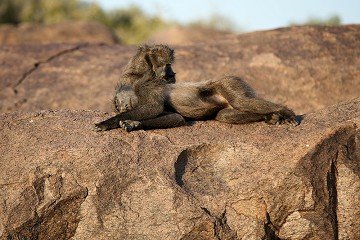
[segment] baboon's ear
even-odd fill
[[[145,60],[147,64],[150,68],[153,68],[153,64],[152,61],[153,57],[152,54],[148,53],[146,53],[144,57]]]
[[[149,48],[149,46],[145,44],[146,45],[142,45],[138,46],[138,52],[146,52]]]

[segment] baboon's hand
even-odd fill
[[[296,115],[295,114],[292,110],[285,108],[281,110],[280,111],[268,114],[265,119],[265,122],[269,124],[276,125],[282,124],[286,124],[290,125],[295,126],[299,125],[299,123],[296,119]]]
[[[109,130],[107,126],[104,124],[102,123],[104,122],[99,122],[101,123],[96,123],[93,128],[94,131],[104,131]]]
[[[119,126],[128,132],[138,129],[142,128],[141,127],[141,123],[140,121],[126,120],[122,120],[124,121],[119,121]]]
[[[119,121],[121,118],[121,114],[116,115],[106,120],[99,123],[95,124],[94,130],[99,131],[104,131],[119,128]]]

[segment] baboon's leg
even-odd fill
[[[218,121],[220,121],[233,124],[241,124],[255,122],[261,121],[265,120],[265,116],[264,114],[252,113],[248,113],[242,112],[236,109],[229,108],[225,108],[225,109],[220,110],[217,114],[215,118]]]
[[[234,100],[229,101],[231,106],[238,110],[242,112],[258,114],[263,115],[265,122],[271,124],[280,124],[285,123],[296,126],[299,123],[295,119],[296,116],[294,112],[285,106],[267,101],[260,98],[238,98]]]
[[[185,121],[184,118],[179,114],[175,113],[166,112],[156,118],[139,121],[128,120],[122,121],[119,122],[120,127],[124,129],[129,132],[134,130],[141,129],[160,129],[176,127],[185,125]]]
[[[263,99],[256,97],[254,92],[248,84],[238,77],[227,76],[217,81],[216,83],[218,90],[223,97],[227,100],[232,107],[239,110],[239,111],[246,112],[265,114],[276,112],[287,109],[285,106],[267,101]]]
[[[162,113],[164,109],[163,104],[148,104],[146,105],[138,106],[138,107],[132,110],[118,114],[117,115],[99,123],[95,124],[95,130],[100,131],[110,130],[112,129],[119,128],[119,121],[124,120],[130,120],[139,121],[141,120],[154,118],[161,114]]]
[[[234,108],[239,110],[240,111],[245,112],[249,112],[263,114],[267,114],[280,111],[285,108],[284,106],[267,101],[260,98],[256,98],[238,97],[229,100],[230,105]]]

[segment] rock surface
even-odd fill
[[[164,130],[140,131],[127,133],[119,129],[107,132],[95,132],[91,130],[93,123],[106,118],[104,113],[81,110],[44,111],[28,113],[3,113],[0,117],[0,151],[1,155],[0,184],[0,239],[238,239],[360,239],[360,130],[360,98],[352,101],[333,106],[319,112],[305,115],[300,127],[272,126],[261,123],[242,125],[231,125],[212,121],[192,123],[188,126]]]
[[[175,47],[177,59],[174,67],[179,81],[197,81],[225,74],[242,75],[261,95],[270,100],[288,105],[299,114],[306,113],[298,127],[268,125],[261,123],[233,125],[212,121],[189,122],[186,126],[164,130],[139,131],[128,133],[119,129],[106,132],[93,132],[93,124],[111,116],[110,101],[113,89],[125,64],[135,51],[135,47],[97,44],[0,45],[0,113],[0,178],[0,239],[247,239],[347,239],[360,240],[360,97],[360,26],[352,25],[337,27],[298,27],[243,34],[216,42]]]
[[[160,43],[166,43],[172,45],[182,45],[194,43],[202,43],[206,42],[207,43],[211,42],[220,41],[225,38],[234,37],[234,35],[230,33],[223,31],[219,31],[212,29],[203,28],[197,27],[182,27],[176,26],[178,27],[173,27],[158,31],[152,34],[147,41],[148,42],[153,44]]]
[[[360,24],[335,27],[296,27],[243,34],[216,42],[204,44],[192,44],[184,46],[175,46],[176,54],[176,62],[174,66],[178,81],[198,81],[224,75],[234,75],[241,76],[263,97],[269,100],[287,105],[299,114],[315,111],[331,105],[358,97],[360,90]],[[23,111],[37,111],[47,109],[86,109],[111,111],[110,99],[123,67],[136,50],[134,46],[67,44],[31,46],[0,46],[0,112]]]
[[[0,44],[33,44],[56,43],[77,43],[81,42],[96,43],[105,43],[109,44],[118,43],[119,39],[106,27],[96,22],[63,22],[65,23],[43,25],[41,24],[37,24],[23,23],[17,26],[4,24],[5,25],[0,25]]]

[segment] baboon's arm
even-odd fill
[[[126,120],[132,120],[137,121],[154,118],[161,114],[162,113],[164,109],[163,105],[155,104],[148,104],[140,106],[136,108],[127,112],[125,112],[118,114],[117,115],[99,123],[95,124],[95,129],[99,131],[111,130],[112,129],[119,128],[119,121]]]
[[[183,126],[185,123],[185,119],[180,114],[176,113],[168,112],[164,112],[164,113],[157,117],[152,119],[149,119],[141,121],[141,125],[142,129],[157,129],[170,128],[174,127]]]
[[[119,123],[120,127],[129,132],[134,130],[141,129],[162,129],[175,127],[182,126],[185,124],[185,120],[180,114],[169,112],[165,112],[159,116],[152,119],[150,119],[139,121],[128,120],[120,121]]]
[[[265,116],[264,114],[254,113],[250,113],[242,112],[236,109],[230,108],[224,108],[218,112],[215,118],[218,121],[224,122],[232,124],[242,124],[256,122],[265,120]]]

